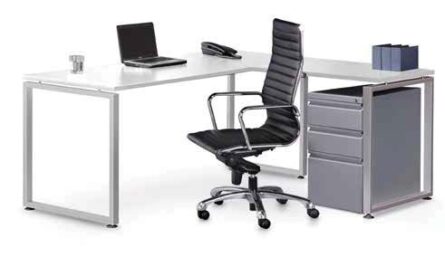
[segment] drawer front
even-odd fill
[[[328,127],[341,128],[355,130],[362,130],[362,109],[353,109],[338,107],[320,105],[310,104],[308,106],[308,121],[309,125],[325,126]]]
[[[308,168],[308,192],[309,198],[317,205],[355,212],[359,213],[363,213],[363,165],[325,159],[313,157],[309,157]]]
[[[309,147],[309,152],[319,152],[331,154],[347,156],[359,158],[362,159],[362,136],[356,136],[344,135],[332,133],[310,130],[308,133],[309,139],[308,143]]]

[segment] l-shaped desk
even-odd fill
[[[119,64],[87,68],[80,74],[74,74],[67,70],[25,75],[24,80],[24,178],[24,194],[23,203],[26,208],[57,214],[113,226],[119,224],[119,91],[213,77],[227,76],[227,91],[235,91],[235,74],[254,71],[266,72],[271,55],[263,53],[241,52],[243,58],[239,60],[224,59],[197,53],[185,56],[189,63],[184,65],[150,69],[127,67]],[[297,175],[306,175],[308,154],[307,131],[308,77],[317,77],[346,80],[361,81],[374,84],[364,87],[363,98],[363,138],[364,174],[363,179],[364,191],[363,200],[365,213],[369,213],[414,200],[432,195],[433,169],[433,78],[434,70],[419,69],[401,72],[373,70],[371,64],[354,62],[311,58],[305,57],[303,69],[303,77],[300,84],[300,112],[301,116],[300,155],[299,169]],[[110,138],[109,214],[106,216],[33,201],[33,89],[39,89],[98,97],[109,99],[110,116],[109,120]],[[372,97],[374,92],[412,85],[424,84],[423,99],[424,106],[423,119],[424,126],[423,133],[423,187],[421,192],[376,206],[372,204],[371,193],[371,165],[370,160],[372,145],[371,129],[372,119]],[[235,125],[234,97],[227,97],[227,126],[231,129]]]

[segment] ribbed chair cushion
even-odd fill
[[[266,105],[274,105],[293,104],[296,89],[298,85],[296,85],[302,62],[301,36],[301,32],[298,24],[292,23],[285,21],[275,19],[273,23],[273,37],[272,56],[266,76],[262,92],[263,96],[263,103]],[[291,109],[275,109],[273,110],[268,110],[267,120],[263,128],[278,136],[282,139],[291,142],[297,138],[299,133],[299,124]]]

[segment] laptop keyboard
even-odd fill
[[[135,61],[142,63],[147,63],[160,62],[164,61],[171,60],[171,58],[165,57],[155,57],[151,58],[138,60]]]

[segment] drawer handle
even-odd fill
[[[356,163],[352,163],[352,162],[336,160],[328,159],[316,156],[312,156],[308,158],[311,159],[327,162],[335,163],[345,165],[350,165],[358,167],[362,167],[363,165]]]
[[[309,131],[312,131],[316,133],[324,133],[336,135],[340,135],[353,136],[362,138],[363,134],[363,132],[362,130],[358,130],[342,128],[338,128],[325,126],[309,124]]]
[[[323,105],[316,104],[312,103],[309,103],[308,107],[315,107],[327,109],[335,109],[349,111],[356,111],[358,112],[362,110],[362,108],[351,108],[335,106]]]
[[[312,134],[317,135],[315,134],[331,136],[336,137],[340,137],[354,139],[362,139],[362,136],[356,135],[352,135],[340,134],[328,132],[323,131],[309,130],[309,134]]]

